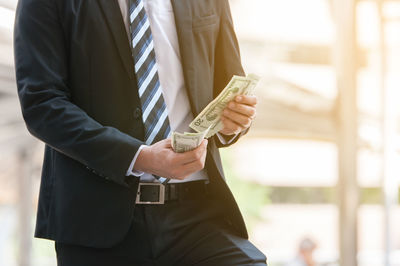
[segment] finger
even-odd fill
[[[172,148],[171,138],[170,140],[170,138],[166,138],[168,139],[161,140],[158,142],[153,144],[153,145],[157,145],[162,147],[165,148]]]
[[[253,119],[255,118],[256,112],[256,108],[253,106],[237,103],[233,101],[232,101],[228,104],[228,108],[233,111],[244,115]]]
[[[208,141],[207,139],[204,139],[200,145],[195,149],[191,151],[187,152],[187,155],[191,158],[188,158],[192,160],[188,163],[191,163],[200,159],[205,155],[207,151],[207,147]]]
[[[204,156],[198,160],[192,162],[184,165],[182,176],[187,176],[199,171],[203,169],[204,168],[205,156]]]
[[[246,116],[230,110],[229,109],[225,109],[223,113],[224,117],[226,117],[232,121],[238,124],[242,127],[246,128],[250,126],[252,121],[252,119],[247,116]]]
[[[187,151],[189,152],[179,153],[175,153],[175,156],[173,162],[176,165],[184,165],[190,163],[191,163],[196,160],[196,156],[194,152],[193,154],[193,151]]]
[[[201,160],[201,158],[205,157],[207,152],[207,148],[208,140],[206,139],[204,139],[200,145],[195,150],[191,151],[190,152],[192,157],[191,158],[192,160],[185,164],[189,164],[199,160]]]
[[[205,161],[207,154],[206,150],[201,156],[200,158],[192,162],[186,164],[179,167],[178,171],[179,173],[177,177],[175,178],[178,179],[183,180],[192,174],[199,171],[204,168],[205,164]]]
[[[256,96],[250,95],[240,95],[235,98],[235,101],[238,103],[254,106],[256,105],[258,101]]]
[[[220,132],[227,135],[236,134],[237,134],[243,131],[245,129],[233,121],[228,118],[224,116],[222,116],[221,119],[224,125],[224,129]]]
[[[194,161],[199,160],[204,153],[206,153],[207,146],[208,142],[206,139],[202,141],[202,142],[197,148],[191,151],[187,151],[189,152],[175,154],[175,159],[178,164],[183,165],[194,162]]]

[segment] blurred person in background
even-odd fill
[[[244,75],[232,22],[228,0],[213,1],[117,0],[20,0],[16,12],[14,39],[16,76],[22,111],[28,130],[46,144],[38,208],[35,236],[55,241],[58,265],[67,266],[188,265],[266,265],[266,258],[248,239],[246,228],[236,203],[224,179],[218,148],[229,146],[247,132],[255,115],[256,98],[252,96],[240,96],[225,109],[224,129],[193,151],[177,154],[171,149],[170,131],[189,131],[189,123],[225,86],[234,74]]]
[[[313,256],[314,251],[317,247],[317,244],[311,239],[309,238],[305,238],[300,241],[298,249],[298,253],[295,259],[291,261],[286,265],[289,266],[317,266],[317,264],[314,259]]]

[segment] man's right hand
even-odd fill
[[[204,168],[207,151],[207,146],[208,142],[206,139],[194,150],[183,153],[178,153],[174,152],[171,143],[171,139],[165,139],[142,149],[138,156],[133,169],[167,178],[183,180],[190,175],[203,169]]]

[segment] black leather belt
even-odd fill
[[[194,181],[182,183],[175,183],[164,185],[160,183],[139,183],[139,186],[136,199],[136,204],[164,204],[169,201],[184,200],[204,197],[210,193],[209,186],[204,179],[199,181]]]

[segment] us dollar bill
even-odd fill
[[[250,74],[245,77],[239,76],[234,76],[228,84],[224,89],[212,102],[208,104],[198,116],[191,122],[190,127],[197,132],[204,132],[208,128],[210,129],[205,137],[208,138],[214,135],[218,132],[223,129],[223,124],[220,118],[221,118],[223,110],[225,109],[230,101],[234,100],[236,96],[241,95],[250,95],[254,94],[255,89],[260,79],[259,77],[253,74]]]
[[[208,127],[205,131],[198,133],[192,133],[184,132],[186,133],[173,132],[172,135],[172,139],[171,141],[173,150],[178,153],[182,153],[196,149],[202,142],[207,134],[208,134],[209,129]]]

